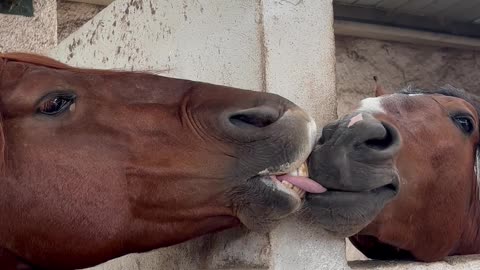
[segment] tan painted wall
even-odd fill
[[[34,17],[28,17],[13,15],[0,14],[0,52],[7,52],[18,51],[27,52],[46,53],[57,44],[57,23],[56,0],[34,0]]]
[[[423,88],[431,88],[449,84],[480,94],[480,52],[477,51],[404,44],[405,43],[390,42],[368,39],[336,36],[336,70],[338,101],[338,116],[343,115],[354,108],[359,100],[372,95],[374,86],[373,75],[378,76],[382,85],[388,90],[397,90],[410,84]]]

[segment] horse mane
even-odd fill
[[[37,54],[27,53],[16,52],[12,53],[8,53],[0,54],[0,58],[4,61],[3,65],[9,61],[16,62],[26,63],[49,68],[61,70],[66,70],[80,73],[103,74],[111,74],[121,72],[125,72],[127,71],[104,70],[100,69],[84,68],[75,67],[68,65],[49,57]]]
[[[24,53],[3,53],[5,54],[0,54],[0,58],[8,62],[8,61],[23,62],[56,69],[79,69],[70,66],[48,57],[36,54]]]
[[[171,69],[153,70],[141,70],[131,71],[111,69],[104,69],[82,68],[71,66],[61,62],[49,57],[41,55],[29,53],[22,53],[16,52],[14,53],[0,53],[0,61],[3,60],[5,64],[7,61],[21,62],[41,66],[55,69],[72,71],[80,73],[101,74],[107,75],[108,74],[116,74],[129,73],[157,75],[168,71]],[[0,69],[1,72],[1,66]]]

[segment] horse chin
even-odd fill
[[[243,224],[250,229],[259,232],[265,232],[270,230],[282,219],[296,212],[302,208],[306,192],[302,189],[287,181],[282,181],[282,178],[286,176],[290,177],[307,178],[308,174],[305,163],[296,162],[299,166],[292,170],[287,166],[280,166],[281,170],[277,171],[265,170],[258,175],[248,179],[246,185],[242,185],[236,188],[232,195],[233,200],[237,210],[237,215]],[[291,172],[284,173],[289,170]]]
[[[321,194],[306,194],[305,205],[305,216],[326,230],[340,237],[349,237],[359,232],[374,220],[377,216],[382,211],[386,204],[393,200],[398,195],[398,174],[387,176],[395,178],[390,182],[394,183],[366,191],[351,191],[329,190]]]

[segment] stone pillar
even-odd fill
[[[262,0],[266,80],[266,88],[268,92],[277,93],[291,100],[306,110],[316,119],[319,126],[336,118],[335,58],[333,23],[333,8],[330,0],[294,0],[288,1]],[[345,240],[335,238],[313,224],[306,224],[292,217],[270,233],[271,253],[270,269],[278,270],[283,269],[287,270],[316,269],[341,269],[348,268],[345,257]]]
[[[29,17],[14,15],[0,14],[0,53],[9,52],[23,52],[46,53],[51,49],[57,45],[57,7],[56,0],[34,0],[34,17]]]
[[[317,119],[320,125],[336,117],[336,104],[334,62],[333,16],[331,0],[234,0],[224,1],[192,0],[188,1],[146,0],[141,1],[117,0],[100,13],[95,18],[65,40],[50,55],[76,66],[154,71],[164,75],[275,93],[285,96],[306,109]],[[178,245],[139,255],[130,255],[93,268],[97,270],[124,269],[135,270],[164,269],[340,269],[346,266],[344,241],[333,238],[316,226],[303,224],[294,217],[283,223],[270,234],[259,234],[239,228],[203,237]]]

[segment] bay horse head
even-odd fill
[[[410,87],[394,94],[382,95],[382,89],[377,88],[378,97],[364,99],[356,111],[325,127],[321,138],[309,161],[311,177],[321,183],[328,191],[322,194],[312,194],[307,197],[310,214],[321,224],[330,230],[349,237],[353,244],[368,257],[376,259],[412,259],[424,261],[435,261],[450,255],[480,253],[480,227],[479,190],[477,171],[479,136],[479,120],[480,104],[478,98],[461,90],[450,87],[446,87],[432,91],[424,91]]]
[[[311,152],[316,136],[316,125],[312,118],[291,102],[277,95],[135,72],[104,71],[75,68],[41,56],[22,54],[0,54],[0,149],[2,158],[0,164],[0,263],[25,264],[48,269],[68,269],[86,267],[132,252],[141,252],[178,243],[200,235],[243,224],[252,229],[266,230],[275,222],[301,208],[303,192],[300,187],[313,192],[322,192],[318,184],[295,173]]]

